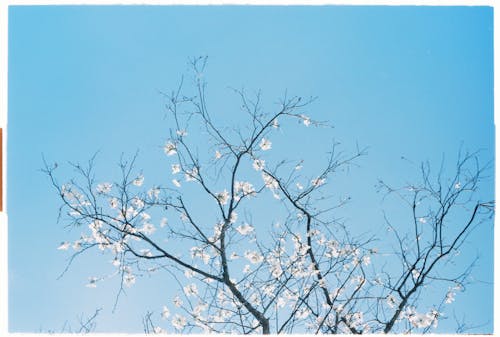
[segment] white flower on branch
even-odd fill
[[[163,228],[166,226],[167,226],[168,222],[167,218],[165,217],[163,217],[160,222],[160,227]]]
[[[137,197],[133,198],[132,202],[137,209],[143,208],[145,204],[143,200],[140,198]]]
[[[445,303],[449,304],[455,301],[455,297],[456,293],[450,290],[450,291],[447,292],[445,300]]]
[[[107,182],[103,183],[101,183],[97,185],[96,189],[97,193],[102,194],[106,194],[110,192],[112,188],[112,184]]]
[[[304,319],[308,317],[311,313],[310,309],[306,307],[303,307],[299,309],[296,314],[296,318],[300,319]]]
[[[193,308],[192,313],[196,318],[200,318],[200,314],[208,308],[208,304],[206,303],[199,303]]]
[[[264,169],[265,167],[265,160],[259,159],[254,159],[252,166],[256,171],[260,171]]]
[[[72,248],[77,251],[81,249],[81,240],[78,240],[74,242]]]
[[[215,152],[215,159],[219,159],[223,156],[222,155],[217,149]]]
[[[161,313],[161,317],[162,319],[166,319],[170,316],[170,312],[167,306],[163,306],[162,312]]]
[[[172,164],[171,166],[172,174],[176,174],[180,172],[181,170],[181,166],[178,164]]]
[[[418,220],[419,222],[423,224],[427,223],[427,222],[426,218],[422,217],[421,216]]]
[[[187,325],[187,321],[185,317],[178,314],[176,314],[172,320],[171,322],[173,327],[177,330],[181,330]]]
[[[301,115],[302,120],[304,125],[307,127],[311,124],[311,121],[309,117],[304,115]]]
[[[236,194],[243,193],[243,195],[255,195],[255,190],[252,184],[248,182],[236,181],[234,185],[235,192]]]
[[[179,188],[180,186],[181,188],[181,185],[179,181],[177,179],[173,179],[172,182],[175,186]]]
[[[165,330],[158,326],[157,326],[153,328],[153,332],[156,334],[161,334],[165,333]]]
[[[151,257],[153,256],[152,251],[151,253],[150,249],[142,249],[141,248],[140,253],[142,256]]]
[[[396,298],[391,294],[389,294],[386,299],[386,301],[387,305],[391,308],[394,308],[395,307],[397,303],[396,302]]]
[[[236,230],[242,235],[247,235],[253,232],[254,231],[254,227],[247,223],[244,223],[244,224],[237,227]]]
[[[97,287],[97,283],[99,279],[96,277],[90,277],[89,279],[89,283],[86,284],[86,287],[92,288],[96,288]]]
[[[208,264],[210,260],[210,255],[203,250],[202,248],[198,247],[193,247],[190,249],[191,253],[191,257],[194,258],[199,258],[203,260],[204,264]]]
[[[244,255],[245,255],[245,259],[246,257],[252,264],[256,264],[262,262],[263,260],[263,256],[257,252],[255,251],[246,251]]]
[[[176,296],[173,300],[173,304],[177,307],[179,308],[180,307],[183,305],[183,301],[181,300],[179,296]]]
[[[253,293],[250,297],[249,299],[250,303],[254,305],[255,306],[259,306],[262,302],[260,297],[258,293]]]
[[[278,309],[283,308],[285,307],[287,302],[285,301],[287,300],[282,297],[278,297],[276,301],[276,304],[275,304]]]
[[[187,278],[191,278],[195,275],[194,271],[190,269],[186,269],[184,273],[185,277]]]
[[[318,187],[324,184],[325,182],[325,178],[318,177],[318,178],[313,179],[311,182],[314,187]]]
[[[187,170],[185,174],[185,179],[187,182],[192,181],[196,181],[196,179],[198,176],[198,170],[195,166],[192,170]]]
[[[230,215],[229,219],[230,223],[234,223],[236,222],[238,218],[238,215],[234,210]]]
[[[414,308],[408,308],[407,311],[407,316],[408,320],[413,327],[418,328],[426,328],[432,325],[435,327],[437,327],[439,313],[433,309],[428,313],[420,313],[416,312]]]
[[[277,181],[270,175],[265,172],[262,172],[262,176],[264,183],[267,188],[273,189],[277,189],[279,186]]]
[[[272,123],[272,127],[275,128],[279,128],[279,123],[277,118],[275,118]]]
[[[371,257],[368,255],[364,255],[366,256],[363,256],[362,260],[364,265],[366,266],[370,265],[371,261]]]
[[[189,296],[194,296],[198,295],[198,290],[196,284],[193,283],[193,284],[186,285],[183,289],[186,296],[191,297]]]
[[[226,190],[223,191],[218,193],[217,192],[216,197],[217,199],[221,205],[225,205],[228,202],[229,198],[229,192]]]
[[[118,267],[121,265],[121,262],[119,258],[117,257],[115,257],[111,262],[113,266]]]
[[[458,182],[454,185],[454,188],[458,190],[459,189],[461,188],[461,184],[462,183]]]
[[[124,283],[127,287],[131,287],[135,282],[136,281],[136,277],[132,274],[131,273],[127,273],[124,278]]]
[[[137,178],[133,180],[133,185],[137,186],[139,187],[143,185],[144,180],[144,176],[142,174],[137,177]]]
[[[260,143],[259,145],[262,150],[266,151],[271,149],[272,142],[265,138],[262,138]]]
[[[171,156],[177,153],[177,149],[175,144],[169,141],[165,144],[164,149],[164,151],[166,155]]]
[[[187,131],[185,130],[177,130],[176,133],[178,136],[183,137],[188,135]]]
[[[57,249],[60,250],[68,250],[68,248],[69,248],[71,244],[68,242],[62,242],[58,247]]]
[[[119,204],[119,202],[117,198],[111,198],[109,201],[110,207],[113,209],[117,208]]]

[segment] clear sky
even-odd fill
[[[90,315],[98,306],[104,309],[98,320],[98,332],[140,332],[142,315],[148,310],[158,311],[171,295],[165,287],[167,276],[139,282],[121,299],[116,313],[111,312],[118,283],[114,279],[95,289],[84,287],[89,277],[107,269],[108,261],[92,255],[79,259],[63,278],[55,280],[64,268],[68,255],[55,249],[62,242],[78,235],[57,222],[59,199],[42,172],[42,153],[49,162],[85,162],[98,150],[98,171],[101,177],[113,176],[121,153],[132,155],[140,149],[139,163],[153,183],[168,183],[170,168],[160,148],[168,136],[163,97],[158,93],[176,88],[182,75],[188,71],[187,60],[193,56],[208,55],[207,79],[212,110],[218,118],[238,121],[228,87],[261,89],[268,108],[286,91],[301,96],[319,96],[307,112],[318,119],[330,121],[336,128],[320,132],[323,140],[339,140],[348,151],[358,144],[369,147],[368,153],[339,185],[339,189],[351,195],[354,201],[345,209],[354,231],[378,231],[383,225],[381,196],[373,188],[379,177],[396,183],[414,178],[416,174],[403,156],[417,163],[427,159],[438,165],[442,156],[453,161],[459,149],[482,150],[481,160],[494,160],[493,85],[493,9],[486,7],[256,7],[234,6],[213,7],[145,6],[12,6],[9,10],[8,212],[9,218],[9,331],[16,332],[59,330],[67,320],[73,324],[81,314]],[[482,326],[472,332],[493,332],[493,228],[490,224],[480,228],[469,238],[465,255],[479,253],[481,258],[473,274],[479,281],[458,297],[452,308],[460,318],[466,311],[468,320]],[[316,145],[304,140],[304,146],[282,149],[310,158],[310,166],[318,165],[325,160],[321,152],[316,156],[307,155]],[[493,178],[486,182],[481,192],[485,199],[494,197]],[[441,324],[438,331],[451,332],[451,318]],[[283,139],[296,136],[284,131]]]

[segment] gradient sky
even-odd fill
[[[348,151],[358,144],[369,147],[368,154],[339,186],[339,190],[349,192],[354,201],[345,210],[356,231],[376,231],[383,227],[381,195],[376,193],[374,186],[379,178],[396,183],[414,178],[417,172],[402,156],[416,163],[427,160],[438,165],[442,156],[453,161],[460,147],[473,151],[482,149],[481,160],[494,160],[493,87],[493,9],[486,7],[257,7],[235,6],[212,7],[146,6],[11,6],[9,10],[8,212],[9,218],[9,332],[58,331],[66,321],[73,325],[80,315],[90,315],[98,306],[104,309],[98,320],[98,332],[140,332],[142,315],[148,310],[158,311],[171,296],[164,287],[167,277],[141,282],[126,292],[115,314],[111,312],[119,280],[111,280],[95,290],[85,287],[88,278],[106,269],[109,262],[89,255],[79,260],[62,279],[55,280],[64,268],[68,255],[55,250],[61,241],[69,240],[80,233],[71,233],[57,219],[59,200],[41,170],[43,166],[42,153],[49,162],[85,162],[98,150],[98,171],[103,178],[114,174],[121,153],[132,155],[140,149],[140,165],[154,182],[169,181],[169,167],[160,149],[168,135],[161,91],[169,91],[177,87],[181,76],[188,71],[187,60],[193,56],[208,55],[207,77],[210,103],[219,118],[239,119],[232,111],[229,87],[261,89],[268,108],[286,91],[301,96],[319,96],[307,112],[318,119],[330,121],[336,128],[321,132],[321,138],[339,140]],[[489,224],[478,229],[469,239],[463,255],[478,253],[482,256],[473,274],[479,281],[457,297],[451,308],[481,327],[470,332],[493,332],[493,226]],[[313,145],[305,139],[303,147],[283,149],[304,157]],[[494,191],[493,178],[486,182],[481,192],[485,199],[492,198]],[[311,166],[318,165],[325,160],[321,154],[307,157]],[[442,323],[438,331],[453,332],[451,319]],[[285,131],[283,138],[296,136]]]

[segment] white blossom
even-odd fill
[[[81,249],[81,242],[82,241],[78,240],[74,242],[72,247],[73,249],[78,251],[79,250]]]
[[[149,223],[145,223],[141,229],[139,230],[143,233],[147,235],[151,235],[152,234],[156,231],[156,227],[153,224]]]
[[[102,194],[106,194],[110,192],[112,188],[112,184],[107,182],[103,183],[101,183],[97,185],[96,189],[97,193]]]
[[[218,193],[217,193],[216,197],[220,204],[224,205],[228,202],[229,198],[229,192],[226,190],[223,191]]]
[[[230,223],[235,223],[237,221],[238,217],[238,216],[237,212],[233,211],[234,212],[231,212],[229,219]]]
[[[435,327],[437,327],[439,313],[433,309],[427,313],[420,313],[416,312],[413,308],[409,308],[407,311],[408,320],[413,327],[418,328],[426,328],[432,325]]]
[[[89,283],[85,285],[87,286],[86,287],[92,288],[96,288],[97,287],[97,283],[98,279],[97,277],[90,277],[89,279]]]
[[[119,203],[118,199],[113,197],[109,201],[110,207],[114,209],[118,207]]]
[[[299,319],[304,319],[308,317],[311,313],[310,309],[306,307],[302,307],[297,311],[296,316]]]
[[[142,174],[137,177],[137,178],[133,180],[133,185],[137,186],[139,187],[143,185],[144,180],[144,176]]]
[[[236,181],[234,185],[235,193],[238,194],[242,192],[244,196],[245,195],[253,195],[255,194],[255,190],[252,184],[248,182],[238,181]]]
[[[279,123],[277,118],[275,118],[272,123],[272,127],[275,128],[279,128]]]
[[[265,172],[262,172],[262,176],[264,183],[267,188],[273,189],[277,189],[279,186],[277,181],[270,175]]]
[[[191,257],[194,258],[200,258],[203,260],[204,264],[208,264],[210,260],[210,255],[203,250],[202,248],[198,247],[193,247],[190,249],[191,253]]]
[[[157,326],[153,328],[153,332],[156,334],[161,334],[165,333],[165,330],[158,326]]]
[[[162,319],[166,319],[170,316],[170,312],[167,306],[163,306],[163,308],[161,314]]]
[[[254,227],[247,223],[244,223],[244,224],[237,227],[236,230],[242,235],[247,235],[253,232],[254,231]]]
[[[176,179],[173,179],[172,182],[176,187],[181,187],[181,186],[180,182]]]
[[[164,148],[164,152],[169,156],[173,155],[177,153],[177,149],[175,144],[169,141],[165,144]]]
[[[173,300],[174,305],[177,307],[181,307],[183,303],[183,302],[180,298],[179,296],[176,296]]]
[[[390,308],[394,308],[396,305],[396,298],[391,294],[389,294],[386,299],[387,304]]]
[[[193,283],[193,284],[186,285],[183,289],[185,294],[189,297],[190,296],[196,296],[198,294],[198,290],[196,284]]]
[[[263,256],[257,252],[255,251],[246,251],[245,254],[245,258],[246,258],[253,264],[259,263],[263,261]]]
[[[272,142],[265,138],[262,138],[260,143],[259,145],[262,150],[266,151],[271,149]]]
[[[134,275],[130,273],[127,273],[124,278],[124,284],[128,287],[132,286],[135,283],[136,279]]]
[[[160,222],[160,227],[163,228],[166,226],[167,226],[168,222],[167,218],[165,217],[163,217]]]
[[[366,255],[364,256],[363,256],[362,260],[364,265],[367,266],[371,263],[371,259],[370,256]]]
[[[314,187],[317,187],[323,185],[325,183],[325,179],[320,177],[313,179],[311,182]]]
[[[194,271],[190,269],[186,269],[184,273],[185,277],[188,278],[192,278],[194,275]]]
[[[254,159],[252,166],[256,171],[260,171],[264,169],[265,167],[265,160],[258,159]]]
[[[223,156],[222,155],[217,149],[215,152],[215,159],[219,159]]]
[[[186,136],[187,136],[188,132],[187,134],[187,131],[182,129],[183,130],[178,130],[177,129],[176,134],[181,137]]]
[[[302,121],[303,119],[303,123],[307,128],[311,123],[311,121],[309,117],[304,115],[301,115]]]
[[[171,322],[173,327],[177,330],[181,330],[185,327],[187,323],[186,318],[178,314],[176,314],[172,320]]]
[[[68,242],[62,242],[58,247],[57,249],[60,250],[68,250],[68,248],[69,248],[71,244]]]
[[[455,297],[456,293],[450,290],[450,291],[447,292],[445,300],[445,303],[449,304],[455,301]]]
[[[181,167],[180,164],[172,164],[171,166],[172,174],[176,174],[180,172],[181,171]]]
[[[132,202],[137,209],[143,208],[145,204],[143,200],[140,198],[137,197],[133,198]],[[134,217],[136,215],[135,213]]]
[[[189,182],[190,181],[196,181],[196,179],[198,176],[198,170],[195,166],[192,170],[187,170],[185,174],[185,180]]]

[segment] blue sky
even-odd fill
[[[344,212],[357,231],[378,230],[382,227],[382,197],[373,188],[379,178],[398,183],[415,178],[415,168],[399,158],[405,157],[416,163],[425,160],[438,164],[442,156],[454,160],[460,146],[471,151],[482,149],[481,160],[494,160],[493,88],[493,9],[486,7],[258,7],[236,6],[211,7],[167,6],[10,6],[9,11],[8,211],[9,219],[9,332],[56,331],[67,321],[72,322],[81,314],[90,314],[98,307],[104,308],[97,325],[100,332],[141,332],[141,316],[148,310],[158,310],[170,295],[157,290],[168,281],[167,275],[139,283],[122,298],[116,312],[110,313],[118,284],[111,280],[97,289],[85,288],[86,278],[107,269],[107,262],[97,256],[85,256],[61,279],[55,280],[64,268],[67,255],[55,249],[74,234],[57,221],[58,198],[40,170],[43,166],[42,153],[49,162],[85,162],[98,150],[98,172],[103,177],[113,176],[121,153],[132,155],[140,149],[139,161],[148,178],[158,183],[170,180],[168,162],[164,160],[161,147],[168,136],[163,97],[158,93],[176,88],[182,75],[188,71],[187,60],[193,56],[208,55],[206,77],[209,85],[208,98],[218,119],[241,122],[233,111],[234,100],[228,86],[262,91],[264,104],[269,108],[286,91],[301,96],[319,96],[306,112],[318,119],[331,121],[335,129],[319,131],[317,136],[326,141],[339,140],[348,151],[354,149],[357,143],[368,148],[368,153],[351,172],[338,183],[339,193],[349,193],[354,199]],[[472,322],[485,325],[473,332],[491,332],[493,317],[493,227],[489,224],[478,229],[469,239],[467,253],[480,252],[481,260],[473,273],[480,281],[461,294],[453,306],[459,316],[465,312]],[[283,152],[307,157],[311,166],[320,165],[325,157],[309,153],[318,145],[308,138],[296,148],[287,147],[287,139],[298,135],[283,130],[282,143],[275,143]],[[493,197],[494,185],[490,178],[481,191],[485,199]],[[442,331],[449,331],[452,322],[443,322]]]

